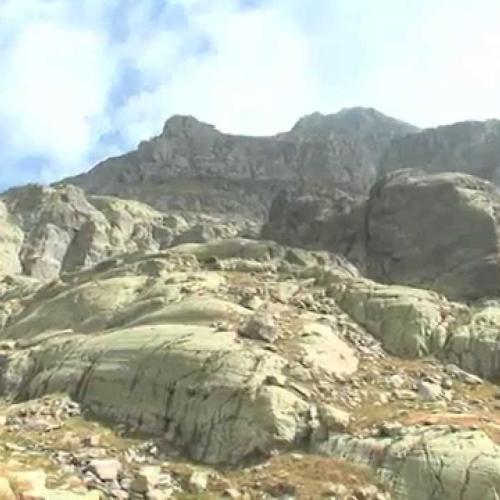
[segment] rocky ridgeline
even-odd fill
[[[383,173],[404,168],[410,168],[421,169],[428,173],[451,172],[459,172],[471,174],[488,180],[500,186],[500,120],[488,120],[483,122],[471,121],[453,124],[424,130],[411,136],[400,137],[395,139],[382,155],[378,170]]]
[[[187,116],[175,116],[166,121],[162,134],[148,141],[141,142],[136,151],[104,161],[89,172],[66,180],[83,188],[89,193],[110,195],[139,200],[162,210],[193,210],[224,214],[237,213],[254,218],[264,219],[272,199],[280,188],[301,185],[338,185],[356,194],[365,193],[375,178],[377,165],[383,152],[392,139],[417,131],[417,128],[384,115],[372,109],[354,108],[344,110],[334,115],[314,114],[303,118],[288,132],[268,137],[252,137],[223,134],[212,126]]]

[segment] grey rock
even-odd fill
[[[376,280],[436,290],[452,299],[474,299],[498,294],[500,285],[500,268],[497,263],[500,249],[500,191],[491,183],[465,174],[451,173],[427,175],[417,171],[403,170],[391,173],[375,184],[371,191],[366,213],[366,247],[368,275]]]
[[[279,331],[275,321],[271,314],[267,312],[262,312],[254,315],[249,319],[239,328],[238,332],[241,336],[256,340],[263,340],[267,342],[274,342],[277,338],[279,334]]]
[[[377,164],[385,148],[394,138],[417,131],[415,127],[388,117],[372,109],[355,108],[332,115],[313,114],[300,120],[291,131],[270,137],[246,137],[221,133],[211,125],[200,122],[191,116],[172,116],[165,124],[162,134],[148,141],[143,141],[135,151],[104,161],[89,172],[66,180],[83,188],[89,192],[136,199],[149,203],[161,210],[172,209],[242,214],[263,218],[277,189],[306,182],[334,184],[356,192],[365,192],[375,177]]]
[[[483,122],[475,121],[463,122],[424,130],[416,134],[395,138],[382,156],[379,168],[381,173],[404,168],[412,168],[421,169],[429,173],[433,173],[450,171],[468,173],[491,181],[500,186],[500,120],[488,120]]]

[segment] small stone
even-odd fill
[[[101,480],[106,481],[113,481],[117,480],[122,468],[121,464],[118,460],[114,459],[95,459],[90,462],[89,466],[90,470],[96,474]]]
[[[417,387],[419,397],[425,401],[435,401],[440,399],[443,395],[443,390],[441,386],[437,384],[430,382],[420,380]]]
[[[325,491],[323,496],[332,496],[336,498],[342,498],[342,499],[347,495],[349,490],[348,489],[345,485],[338,483],[340,484],[333,484],[329,485]]]
[[[4,340],[0,341],[0,350],[9,351],[14,350],[16,347],[16,341],[12,340]]]
[[[132,480],[130,477],[122,477],[119,482],[120,486],[122,489],[127,491],[131,488]]]
[[[154,488],[158,485],[161,473],[161,468],[158,466],[143,466],[136,474],[130,486],[130,489],[136,492],[145,493]]]
[[[451,378],[449,377],[444,377],[441,382],[441,385],[443,389],[448,390],[452,388],[453,386],[453,382]]]
[[[351,417],[349,413],[336,407],[332,405],[321,405],[319,408],[319,414],[320,420],[327,430],[334,432],[344,432],[349,425]]]
[[[374,498],[379,492],[377,487],[373,485],[368,485],[370,486],[358,487],[354,490],[354,497],[359,500],[370,500]]]
[[[244,298],[241,302],[241,305],[249,309],[254,310],[258,310],[264,303],[262,299],[256,295],[255,295],[248,297]]]
[[[278,329],[274,320],[271,314],[267,313],[265,314],[257,314],[251,318],[239,328],[238,333],[242,336],[247,338],[269,342],[274,342],[278,336]]]
[[[280,374],[276,374],[274,375],[268,375],[265,380],[265,384],[268,385],[272,385],[281,387],[285,387],[287,379],[286,376]]]
[[[230,489],[226,489],[223,493],[223,496],[234,500],[237,500],[242,498],[242,494],[236,489],[232,488],[228,488]]]
[[[390,395],[385,392],[378,394],[378,402],[383,405],[387,404],[390,400]]]
[[[194,471],[191,475],[189,479],[189,488],[192,492],[199,493],[203,492],[207,489],[208,485],[209,474],[204,471]]]
[[[275,484],[271,485],[266,488],[266,492],[271,495],[275,497],[286,498],[294,497],[296,494],[296,489],[295,485],[288,483],[284,482],[280,482]]]
[[[409,401],[418,399],[416,393],[410,390],[395,390],[394,393],[394,397],[398,400],[407,400]]]
[[[86,436],[83,441],[83,445],[91,447],[96,447],[100,446],[101,442],[101,436],[97,434],[91,434],[93,435]]]
[[[404,385],[405,381],[405,380],[402,376],[398,374],[393,374],[395,375],[390,376],[388,380],[388,383],[395,389],[399,389]]]

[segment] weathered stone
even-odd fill
[[[262,340],[268,342],[272,342],[276,340],[279,334],[278,328],[275,321],[270,313],[260,313],[253,316],[244,323],[238,330],[239,334],[244,337],[256,340]]]
[[[350,414],[345,411],[335,407],[332,405],[319,405],[319,416],[320,420],[327,430],[331,432],[345,432],[349,426],[350,418]]]
[[[380,477],[393,484],[394,499],[416,500],[451,499],[455,500],[496,499],[500,493],[500,449],[487,435],[480,431],[459,431],[455,432],[444,426],[426,428],[409,428],[401,437],[359,438],[349,436],[333,435],[326,442],[318,443],[315,449],[321,453],[370,465],[379,473]]]
[[[189,482],[189,486],[190,490],[196,493],[202,493],[207,489],[209,476],[207,472],[203,471],[195,471],[190,475]]]
[[[417,387],[418,394],[420,398],[426,401],[434,401],[439,399],[443,397],[443,390],[441,386],[437,384],[425,381],[420,380],[418,383],[418,389]]]
[[[427,175],[409,169],[390,173],[372,187],[366,213],[368,273],[372,278],[386,282],[433,289],[452,299],[473,299],[497,295],[500,285],[500,269],[498,265],[500,212],[500,191],[488,182],[465,174],[447,173]]]
[[[101,480],[106,481],[115,481],[117,480],[122,469],[122,465],[118,460],[114,459],[94,459],[89,463],[89,467]]]
[[[142,493],[146,493],[151,490],[155,488],[158,484],[160,479],[161,473],[161,468],[158,466],[143,466],[135,475],[130,487],[131,491]]]

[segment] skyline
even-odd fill
[[[139,3],[128,0],[84,0],[76,5],[68,0],[5,0],[0,5],[0,139],[1,189],[24,182],[48,182],[87,170],[100,160],[135,148],[140,141],[160,133],[165,120],[173,114],[188,114],[216,126],[221,132],[254,135],[269,135],[290,129],[298,118],[316,111],[327,114],[352,106],[372,107],[385,114],[423,128],[456,122],[500,117],[500,97],[496,89],[500,76],[500,34],[496,28],[500,15],[500,3],[490,0],[471,2],[466,0],[412,1],[382,0],[375,5],[366,0],[145,0]]]

